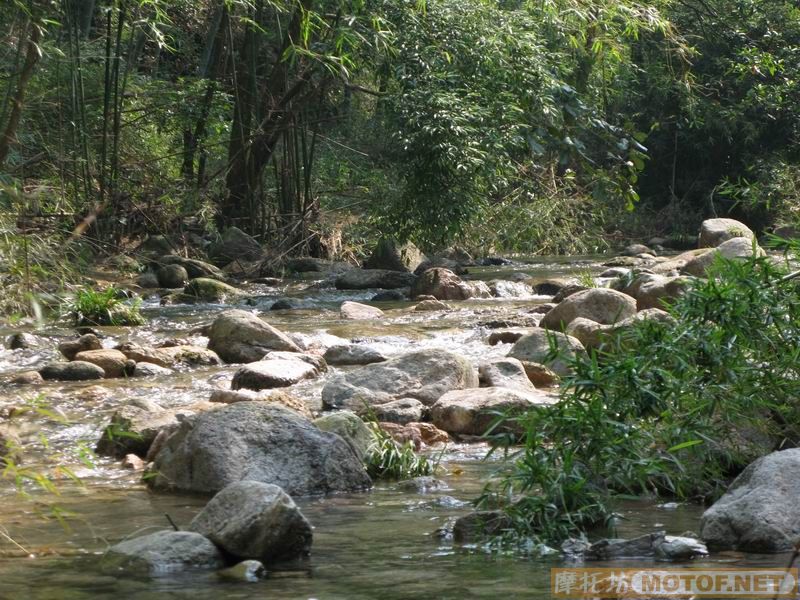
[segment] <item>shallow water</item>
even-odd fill
[[[116,461],[100,457],[92,467],[81,463],[75,446],[81,441],[92,447],[113,410],[135,397],[152,399],[165,406],[183,406],[206,400],[213,389],[228,387],[234,366],[192,369],[161,378],[77,383],[49,383],[36,389],[46,406],[68,420],[67,424],[33,414],[14,420],[28,448],[27,464],[41,469],[43,457],[57,451],[61,462],[72,467],[84,485],[64,484],[59,498],[41,494],[29,485],[33,498],[22,501],[9,484],[0,493],[0,600],[127,598],[149,600],[159,598],[275,598],[549,598],[549,568],[559,562],[492,553],[480,548],[456,547],[433,532],[454,517],[470,511],[469,501],[475,498],[500,464],[483,460],[487,449],[480,445],[452,445],[441,459],[450,490],[424,495],[401,491],[392,483],[379,482],[371,492],[297,501],[315,528],[312,556],[302,563],[284,565],[263,582],[252,584],[223,582],[213,573],[173,574],[152,579],[116,576],[99,571],[98,562],[107,547],[132,535],[169,527],[165,513],[180,526],[187,524],[205,502],[204,498],[150,493],[140,482],[138,474],[121,468]],[[457,309],[444,315],[408,312],[409,303],[382,303],[387,318],[372,322],[340,320],[337,307],[344,300],[367,300],[374,291],[348,292],[319,287],[312,279],[271,287],[256,284],[245,289],[258,298],[246,308],[263,312],[272,324],[312,346],[332,344],[337,339],[366,341],[389,356],[427,347],[450,349],[477,360],[506,354],[508,346],[489,347],[484,340],[493,324],[514,321],[548,297],[535,297],[453,303]],[[126,339],[146,343],[188,335],[196,326],[209,322],[224,307],[216,305],[162,307],[151,301],[145,307],[149,325],[134,330],[103,328],[108,346]],[[701,508],[685,504],[668,510],[643,500],[622,505],[615,533],[623,538],[662,529],[674,534],[697,529]],[[471,276],[485,280],[507,278],[519,271],[542,279],[602,271],[596,256],[530,260],[527,264],[475,269]],[[0,351],[0,376],[32,368],[54,358],[57,337],[73,335],[69,329],[46,329],[53,347],[34,351]],[[785,557],[730,554],[709,557],[711,563],[776,566],[785,564]],[[317,411],[320,407],[319,392],[325,380],[303,383],[291,390]],[[53,504],[70,513],[65,527],[54,521],[45,521],[36,513]],[[0,411],[23,404],[19,389],[6,386],[0,399]],[[301,299],[301,310],[265,312],[277,298]],[[46,452],[37,437],[43,433],[51,447]]]

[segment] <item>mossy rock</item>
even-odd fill
[[[207,278],[195,278],[190,281],[185,288],[182,296],[188,300],[212,302],[220,303],[230,298],[236,298],[241,296],[242,292],[231,286],[223,282]]]

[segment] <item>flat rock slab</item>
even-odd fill
[[[317,376],[319,372],[315,366],[306,362],[298,360],[274,359],[250,363],[239,368],[234,375],[231,386],[233,390],[245,389],[258,390],[286,387],[293,385],[303,380]]]
[[[381,309],[360,303],[349,301],[342,302],[340,309],[340,314],[342,318],[350,320],[363,320],[378,319],[385,316],[383,311]]]

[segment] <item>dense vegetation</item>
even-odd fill
[[[83,233],[83,246],[73,244],[74,262],[86,259],[99,248],[114,250],[147,232],[186,235],[236,224],[280,252],[341,257],[386,231],[433,248],[456,240],[480,251],[566,252],[599,249],[622,238],[649,233],[693,232],[701,216],[733,214],[760,228],[795,218],[798,178],[800,10],[791,0],[704,1],[550,0],[546,2],[463,0],[398,1],[224,0],[14,0],[1,6],[3,95],[0,107],[0,179],[7,232],[25,231],[38,243],[40,233]],[[30,270],[32,249],[6,237],[4,244],[10,270]]]
[[[726,483],[753,460],[776,449],[796,447],[799,441],[797,397],[800,393],[798,366],[800,362],[800,289],[786,271],[763,257],[743,262],[719,261],[710,279],[698,281],[670,307],[673,322],[646,320],[608,340],[600,350],[573,359],[574,374],[561,388],[562,402],[547,410],[534,411],[513,419],[524,432],[524,448],[517,450],[500,484],[488,489],[482,500],[487,505],[501,504],[513,518],[517,532],[553,542],[605,523],[613,515],[613,500],[621,496],[650,494],[687,499],[714,500],[725,492]]]

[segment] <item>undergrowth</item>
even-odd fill
[[[62,306],[62,314],[71,320],[77,326],[109,325],[116,326],[141,325],[146,321],[140,312],[140,299],[127,300],[121,290],[112,285],[104,290],[100,291],[89,288],[78,290],[73,298],[65,302]]]
[[[427,457],[416,452],[411,442],[398,443],[375,422],[368,422],[367,424],[373,436],[373,441],[368,450],[366,460],[367,472],[372,479],[390,479],[399,480],[422,476],[430,475],[435,471],[436,463]]]

